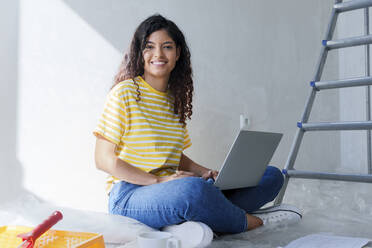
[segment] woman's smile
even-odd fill
[[[153,61],[150,63],[156,66],[160,66],[159,67],[163,66],[168,62],[164,61]]]

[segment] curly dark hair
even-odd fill
[[[186,126],[185,119],[191,119],[192,111],[193,84],[191,63],[190,59],[191,55],[183,34],[173,21],[171,21],[158,14],[156,14],[149,17],[140,24],[136,30],[132,39],[129,50],[124,56],[124,58],[117,74],[115,78],[113,87],[123,80],[132,79],[137,87],[137,101],[140,101],[140,95],[139,86],[134,79],[136,77],[144,74],[144,68],[143,51],[145,48],[149,36],[154,32],[160,30],[165,30],[175,43],[177,48],[180,48],[180,55],[173,70],[170,75],[168,83],[168,88],[174,97],[174,113],[180,116],[179,122]]]

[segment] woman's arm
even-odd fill
[[[180,170],[192,172],[206,179],[211,178],[212,178],[216,179],[218,172],[219,171],[211,170],[198,164],[193,161],[188,157],[184,154],[182,153],[180,161],[179,171]]]
[[[118,158],[115,153],[116,144],[109,141],[98,134],[95,149],[95,159],[96,167],[101,170],[121,180],[131,183],[139,185],[149,185],[168,181],[189,176],[191,175],[187,173],[178,173],[171,176],[165,177],[159,177],[141,170]]]

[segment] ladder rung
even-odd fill
[[[315,131],[336,130],[368,130],[372,129],[372,121],[360,121],[358,122],[330,122],[310,123],[306,123],[298,122],[297,125],[300,128],[305,131]]]
[[[343,48],[357,46],[363,45],[370,44],[372,43],[372,35],[368,35],[366,36],[360,36],[342,39],[336,40],[323,40],[322,43],[326,48],[330,50],[333,49]]]
[[[297,178],[314,179],[333,180],[346,181],[355,182],[359,182],[372,183],[372,175],[354,174],[346,174],[328,173],[314,172],[310,171],[288,170],[283,170],[283,174],[285,174],[289,176],[290,177]]]
[[[354,10],[368,7],[372,6],[372,0],[355,0],[351,1],[345,2],[335,4],[334,7],[335,10],[340,13],[340,12],[344,12]]]
[[[310,85],[318,90],[330,89],[339,88],[349,87],[362,86],[372,85],[372,77],[359,77],[357,78],[353,78],[340,80],[330,81],[321,81],[313,82],[315,81],[310,82]]]

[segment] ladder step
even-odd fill
[[[335,4],[334,7],[334,8],[338,13],[355,10],[372,6],[372,0],[354,0],[352,1],[344,2]]]
[[[362,86],[372,85],[372,77],[360,77],[356,78],[353,78],[340,80],[330,81],[321,81],[313,82],[315,81],[309,82],[311,86],[318,90],[330,89],[339,88],[349,87]]]
[[[372,129],[372,121],[362,121],[356,122],[358,121],[352,122],[328,122],[310,123],[306,123],[298,122],[297,125],[300,128],[305,131],[315,131],[336,130],[368,130]]]
[[[372,183],[372,175],[358,174],[348,174],[324,173],[308,171],[291,170],[287,170],[283,169],[283,174],[290,176],[288,177],[299,178],[312,179],[333,180],[346,181],[355,182],[359,182]]]
[[[370,44],[372,43],[372,35],[367,35],[365,36],[360,36],[342,39],[336,40],[323,40],[322,43],[326,48],[330,50],[333,49],[343,48],[357,46],[363,45]]]

